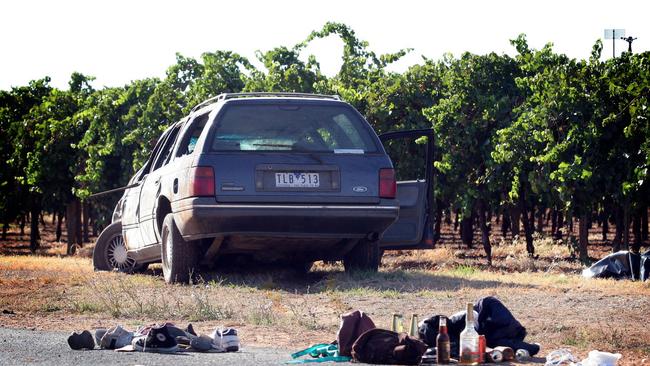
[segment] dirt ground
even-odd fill
[[[650,281],[644,283],[622,280],[584,279],[580,274],[583,267],[571,255],[569,247],[561,241],[553,241],[543,234],[536,234],[535,244],[538,257],[530,259],[525,252],[525,243],[519,238],[493,236],[493,266],[488,267],[477,236],[475,249],[470,250],[459,245],[458,235],[445,226],[441,243],[434,250],[385,252],[379,274],[346,275],[340,264],[317,263],[311,273],[301,278],[281,269],[264,267],[243,269],[234,267],[202,272],[202,279],[195,284],[168,286],[163,283],[159,265],[152,266],[146,273],[135,275],[93,272],[90,258],[92,242],[73,257],[64,256],[65,244],[54,242],[53,225],[47,220],[42,235],[42,247],[35,256],[28,253],[29,232],[19,236],[18,228],[12,226],[8,240],[0,244],[0,326],[55,330],[70,330],[112,326],[118,324],[130,327],[153,322],[171,321],[183,325],[190,322],[201,332],[208,332],[221,325],[238,327],[244,344],[299,350],[317,342],[329,342],[335,338],[340,314],[355,309],[366,311],[378,326],[388,328],[393,313],[402,313],[407,321],[413,313],[421,319],[437,314],[449,315],[484,296],[497,296],[528,330],[526,341],[541,343],[541,357],[558,348],[568,348],[580,359],[593,349],[620,353],[624,356],[619,365],[650,364],[650,331],[648,325],[650,310]],[[597,259],[609,253],[609,243],[602,240],[595,226],[591,235],[590,257]],[[543,363],[543,358],[535,358],[534,363]]]

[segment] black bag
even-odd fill
[[[377,364],[414,365],[419,364],[422,356],[426,351],[428,345],[417,339],[409,336],[405,333],[398,333],[387,330],[374,328],[364,332],[355,342],[352,347],[352,357],[355,361],[364,363]]]
[[[588,268],[582,271],[583,277],[592,278],[605,278],[640,280],[642,277],[640,273],[642,257],[641,255],[628,251],[620,251],[618,252],[609,254],[598,261]]]

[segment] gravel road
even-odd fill
[[[4,328],[0,328],[0,365],[101,365],[173,365],[177,364],[188,365],[280,365],[289,359],[291,351],[253,347],[244,347],[240,352],[232,353],[203,353],[187,352],[172,354],[162,354],[135,352],[129,352],[125,353],[98,349],[93,350],[75,351],[70,349],[66,341],[69,333]]]

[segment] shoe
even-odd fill
[[[146,352],[169,353],[173,353],[179,350],[177,341],[171,336],[169,331],[165,325],[161,327],[155,327],[150,329],[147,335],[133,339],[132,344],[134,350]]]
[[[204,352],[212,350],[214,346],[213,343],[213,339],[206,335],[202,335],[197,337],[192,337],[190,340],[190,347],[195,350],[198,351]]]
[[[87,330],[80,332],[74,332],[68,337],[67,341],[71,349],[75,350],[86,349],[94,349],[95,343],[92,334]]]
[[[100,347],[104,349],[114,349],[121,348],[127,345],[131,344],[134,337],[134,333],[126,330],[119,325],[115,326],[115,327],[108,329],[101,339],[100,343]]]
[[[186,332],[192,335],[197,336],[198,336],[193,327],[191,323],[188,323],[187,328],[186,326],[185,332]]]
[[[232,328],[223,328],[225,329],[217,328],[212,334],[213,341],[216,349],[225,352],[235,352],[239,350],[240,346],[240,341],[236,329]]]
[[[175,339],[179,337],[185,337],[189,338],[188,333],[185,331],[175,326],[167,324],[163,324],[167,329],[171,337]]]
[[[101,344],[101,340],[103,336],[107,333],[108,330],[104,328],[99,328],[95,330],[95,336],[94,334],[95,342],[98,346],[99,345]]]

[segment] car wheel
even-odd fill
[[[95,270],[104,271],[108,271],[117,270],[121,272],[130,273],[145,270],[148,264],[139,264],[132,258],[128,255],[123,236],[121,222],[118,221],[111,224],[102,231],[97,240],[93,252],[93,265]]]
[[[161,251],[163,275],[166,283],[188,283],[192,277],[196,268],[198,259],[198,249],[195,243],[185,241],[182,237],[174,221],[172,214],[167,214],[164,220],[162,228],[162,240]]]
[[[378,241],[373,241],[364,239],[359,241],[351,251],[345,255],[343,262],[344,264],[345,271],[349,273],[357,271],[364,271],[377,272],[381,258],[381,254]]]

